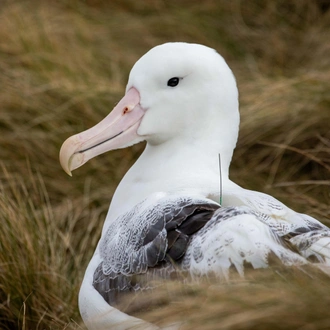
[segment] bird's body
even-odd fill
[[[267,267],[272,256],[285,265],[302,265],[312,261],[325,265],[330,265],[330,232],[328,228],[309,216],[297,213],[269,195],[241,188],[229,179],[229,167],[237,139],[239,126],[238,93],[234,76],[222,57],[210,48],[200,45],[181,43],[170,43],[153,48],[135,64],[130,74],[125,96],[102,122],[89,130],[68,139],[61,149],[61,162],[64,169],[69,173],[93,157],[108,150],[125,147],[144,140],[148,141],[146,149],[120,183],[114,195],[103,227],[102,236],[86,272],[79,296],[79,304],[82,316],[89,329],[125,329],[135,324],[146,330],[146,324],[113,308],[122,292],[139,290],[148,286],[148,276],[167,277],[178,269],[196,277],[211,273],[220,278],[227,278],[231,267],[243,276],[246,263],[255,268]],[[219,171],[218,154],[221,155],[222,202],[220,206]]]

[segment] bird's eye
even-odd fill
[[[174,87],[178,85],[180,80],[180,78],[176,77],[172,77],[174,78],[169,79],[167,83],[167,86]]]

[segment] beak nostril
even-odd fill
[[[131,110],[126,106],[123,111],[123,114],[125,114]]]

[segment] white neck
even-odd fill
[[[219,185],[220,176],[218,155],[221,154],[221,167],[223,186],[230,185],[229,174],[229,167],[235,145],[237,140],[238,128],[223,122],[221,124],[209,123],[210,128],[199,136],[174,138],[158,145],[152,145],[148,143],[143,153],[132,167],[126,174],[118,186],[111,203],[107,217],[107,222],[113,221],[122,213],[130,209],[151,194],[157,192],[169,192],[188,191],[190,195],[193,193],[218,200],[220,190]]]

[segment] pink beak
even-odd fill
[[[60,152],[60,163],[65,172],[71,176],[71,171],[81,166],[90,159],[107,151],[124,147],[133,143],[141,141],[141,137],[138,136],[137,131],[143,116],[145,112],[140,105],[140,96],[138,91],[132,86],[107,117],[93,127],[85,131],[70,137],[63,143]]]

